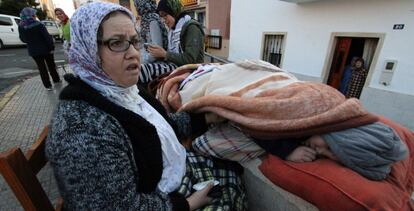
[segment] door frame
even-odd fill
[[[339,37],[362,38],[376,38],[378,39],[378,43],[371,63],[368,71],[368,75],[365,82],[364,87],[370,84],[372,76],[377,64],[380,52],[383,46],[385,38],[385,33],[368,33],[348,32],[333,32],[331,34],[326,57],[322,73],[322,79],[325,84],[328,82],[330,71],[332,64],[333,57],[336,49],[337,39]]]

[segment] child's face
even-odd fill
[[[361,68],[362,66],[362,62],[361,61],[357,61],[355,64],[356,69],[357,68]]]
[[[338,160],[336,156],[333,154],[328,145],[321,136],[317,135],[315,135],[311,137],[305,142],[306,146],[307,146],[313,149],[317,152],[317,155],[321,155],[330,159],[334,160]]]

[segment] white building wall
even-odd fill
[[[371,77],[369,77],[361,99],[364,104],[374,105],[375,100],[387,108],[389,112],[378,112],[413,128],[414,128],[414,103],[408,111],[396,113],[392,111],[390,102],[383,102],[379,100],[389,100],[380,93],[391,93],[402,94],[404,103],[411,102],[409,98],[414,98],[414,0],[322,0],[309,3],[297,4],[276,0],[234,0],[231,10],[231,30],[229,60],[234,61],[241,59],[261,59],[263,32],[287,32],[285,39],[285,49],[282,64],[282,68],[315,80],[322,81],[324,77],[324,66],[332,47],[330,41],[333,32],[376,33],[386,35],[376,64],[373,63],[374,67]],[[386,59],[397,59],[398,63],[391,84],[387,87],[378,82]],[[405,24],[404,30],[393,30],[393,24]],[[370,94],[375,93],[379,97],[367,96],[364,92],[371,89]],[[412,121],[400,121],[403,116],[407,119],[407,114]],[[394,102],[392,106],[397,107]]]

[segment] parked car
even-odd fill
[[[19,17],[1,14],[0,15],[0,49],[4,48],[4,46],[13,45],[24,45],[26,44],[22,42],[19,37],[18,25],[20,21]]]
[[[62,33],[59,27],[55,21],[52,21],[45,20],[41,21],[45,26],[50,35],[52,36],[55,41],[58,40],[62,41]]]

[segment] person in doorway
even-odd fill
[[[40,22],[36,20],[36,10],[30,7],[26,7],[20,12],[21,21],[18,28],[19,32],[19,37],[22,42],[27,43],[28,53],[35,61],[39,70],[42,82],[45,88],[50,91],[52,90],[52,85],[50,81],[49,72],[54,83],[60,83],[60,78],[56,69],[56,65],[54,59],[54,44],[52,38],[47,31],[46,27]]]
[[[157,9],[160,15],[164,20],[169,29],[168,38],[168,51],[164,50],[161,46],[155,45],[148,46],[149,53],[154,57],[163,59],[174,63],[179,66],[187,64],[202,63],[204,62],[204,32],[201,24],[182,11],[183,7],[180,0],[160,0]]]
[[[357,58],[355,61],[355,67],[352,71],[352,75],[350,80],[349,83],[347,91],[345,96],[348,98],[354,97],[355,98],[359,98],[362,92],[368,73],[368,72],[364,67],[364,60],[361,58]]]
[[[58,19],[59,19],[61,27],[63,37],[64,41],[64,49],[66,49],[67,50],[70,46],[70,23],[69,18],[63,10],[64,9],[58,8],[55,9],[55,14]]]
[[[213,169],[212,165],[216,161],[186,151],[179,141],[178,136],[185,137],[204,132],[207,128],[203,115],[182,112],[169,115],[158,101],[136,85],[140,72],[140,49],[142,44],[134,26],[134,18],[131,12],[122,6],[113,3],[95,2],[80,7],[71,18],[71,46],[69,54],[71,68],[76,75],[65,75],[69,85],[63,89],[60,95],[60,100],[51,122],[45,151],[54,173],[61,194],[64,200],[64,210],[193,210],[201,208],[215,201],[222,202],[233,201],[235,195],[243,193],[233,191],[243,189],[240,177],[228,177],[230,170],[224,170],[209,175],[218,179],[223,187],[223,198],[208,197],[208,193],[213,186],[211,183],[201,190],[192,190],[192,184],[188,184],[189,190],[184,194],[180,189],[188,179],[188,171],[198,175],[208,172]],[[198,166],[203,167],[203,171],[193,171]]]
[[[339,90],[342,94],[346,95],[348,88],[349,82],[352,76],[352,72],[355,67],[355,62],[358,57],[353,57],[349,65],[348,65],[344,68],[344,72],[343,73]]]

